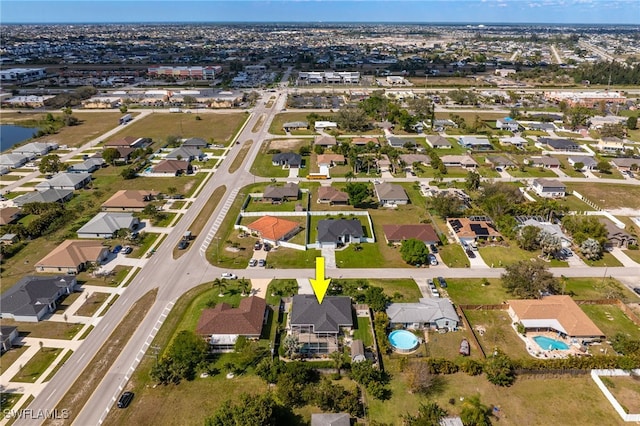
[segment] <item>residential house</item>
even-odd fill
[[[365,146],[370,143],[375,144],[373,145],[379,146],[379,141],[377,138],[373,137],[356,137],[351,140],[351,144],[358,146]]]
[[[431,159],[428,155],[424,154],[416,154],[410,153],[412,154],[401,154],[397,157],[402,161],[408,166],[412,168],[413,164],[418,163],[425,166],[429,166],[431,163]]]
[[[8,326],[2,325],[0,328],[0,338],[1,344],[0,349],[2,354],[3,353],[11,349],[15,340],[17,339],[19,335],[17,327],[13,326]]]
[[[383,225],[383,230],[387,243],[399,244],[408,239],[416,239],[423,242],[428,245],[433,244],[437,244],[440,240],[436,232],[432,226],[428,224],[407,224],[403,225],[393,224]]]
[[[616,116],[610,115],[612,116],[596,116],[589,118],[589,122],[590,128],[595,129],[601,129],[605,125],[625,124],[628,118],[623,116]]]
[[[543,138],[538,138],[538,142],[546,145],[557,151],[563,151],[576,152],[583,151],[580,145],[576,142],[572,140],[568,139]]]
[[[349,197],[347,193],[339,190],[331,186],[321,186],[318,190],[318,196],[317,203],[327,203],[331,205],[348,205]]]
[[[485,163],[490,165],[493,168],[512,168],[516,166],[514,162],[507,158],[503,156],[497,155],[490,155],[485,158]]]
[[[92,173],[101,168],[105,166],[105,161],[100,157],[91,157],[80,163],[76,163],[67,168],[66,173]]]
[[[395,148],[402,148],[406,146],[410,146],[416,148],[417,144],[416,140],[412,138],[405,138],[394,136],[388,136],[387,139],[388,145]]]
[[[376,196],[378,200],[381,205],[386,206],[405,205],[409,203],[409,198],[404,189],[401,185],[388,183],[380,183],[374,185]]]
[[[35,264],[35,268],[36,272],[45,273],[57,273],[76,274],[86,269],[89,264],[99,264],[107,258],[109,253],[109,248],[105,246],[99,241],[77,240],[66,240]]]
[[[321,146],[325,148],[329,148],[333,147],[337,145],[337,141],[335,137],[330,135],[319,135],[314,137],[314,145],[319,146]]]
[[[628,149],[632,149],[632,146],[626,145],[624,140],[616,137],[606,137],[596,143],[596,149],[603,152],[612,153],[623,153]]]
[[[619,227],[613,222],[609,219],[604,217],[599,217],[598,219],[605,227],[607,231],[607,239],[605,243],[605,248],[612,248],[617,247],[622,248],[626,248],[630,245],[638,245],[638,238],[625,231],[624,229]]]
[[[17,197],[13,201],[17,207],[22,207],[26,204],[36,202],[45,203],[54,202],[63,203],[71,199],[73,195],[73,190],[48,189],[43,191],[33,191]]]
[[[426,141],[429,146],[436,149],[451,149],[452,147],[451,143],[445,137],[438,135],[430,135],[426,136]]]
[[[203,139],[193,137],[195,138],[190,138],[185,140],[182,144],[183,147],[193,147],[201,150],[207,148],[210,144]]]
[[[351,416],[347,413],[312,413],[311,416],[311,426],[351,426]]]
[[[486,136],[460,136],[458,139],[458,143],[463,147],[467,149],[475,150],[480,151],[493,150],[493,147]]]
[[[560,225],[551,223],[546,221],[542,218],[529,217],[525,218],[515,217],[520,223],[520,227],[530,226],[534,226],[542,231],[558,238],[559,238],[562,248],[569,248],[572,244],[572,239],[564,233]]]
[[[299,154],[291,152],[283,152],[272,155],[272,165],[277,166],[281,166],[284,168],[300,168],[302,163],[302,158]]]
[[[554,123],[550,122],[530,122],[525,124],[525,125],[529,130],[533,130],[549,132],[554,132],[558,129],[556,125]]]
[[[420,298],[418,303],[392,303],[387,307],[386,311],[391,329],[400,327],[411,330],[418,330],[431,329],[453,331],[457,329],[460,320],[449,298]]]
[[[532,188],[539,196],[547,198],[553,198],[564,197],[566,193],[566,186],[561,181],[554,179],[547,179],[539,178],[533,180],[532,184]]]
[[[509,137],[501,137],[499,138],[501,146],[502,145],[510,145],[520,149],[527,145],[528,145],[528,141],[524,137],[518,136],[513,136]]]
[[[445,130],[447,127],[458,128],[457,124],[453,121],[448,119],[436,119],[434,120],[433,121],[433,130],[437,132],[441,132]]]
[[[343,330],[349,330],[353,328],[353,318],[351,298],[343,296],[324,296],[323,303],[319,304],[315,295],[304,294],[293,296],[291,304],[290,321],[290,333],[296,337],[301,346],[300,353],[309,355],[328,354],[339,350],[339,338]]]
[[[568,162],[571,166],[575,167],[576,163],[582,163],[583,165],[582,170],[593,170],[597,169],[597,161],[593,157],[589,156],[568,156]]]
[[[272,203],[280,203],[284,201],[294,201],[298,199],[299,195],[299,187],[297,183],[289,182],[284,185],[280,186],[272,185],[267,186],[264,191],[262,198],[264,201],[268,201]]]
[[[561,337],[566,338],[569,342],[584,343],[601,340],[605,335],[582,310],[569,295],[552,295],[539,299],[507,300],[509,307],[508,312],[513,322],[522,324],[526,331],[550,331],[557,334]]]
[[[461,167],[467,169],[475,169],[478,167],[478,163],[469,155],[445,155],[440,158],[443,164],[447,167]]]
[[[296,121],[294,122],[287,122],[283,124],[283,128],[285,132],[289,132],[292,130],[305,130],[309,128],[309,123],[305,121]]]
[[[364,237],[363,226],[359,219],[326,219],[318,221],[317,232],[316,243],[323,247],[335,247],[352,243],[360,243],[365,241]]]
[[[83,188],[90,183],[92,178],[90,173],[71,173],[59,172],[51,177],[51,178],[38,183],[34,188],[38,191],[44,191],[48,189],[69,190],[77,190]]]
[[[447,226],[460,242],[468,243],[480,241],[493,240],[498,240],[502,239],[502,235],[497,230],[495,226],[489,218],[483,217],[472,217],[468,218],[447,218]]]
[[[317,130],[336,129],[338,128],[337,122],[329,121],[316,121],[314,124],[314,128]]]
[[[510,117],[506,117],[502,119],[498,119],[496,122],[496,128],[502,130],[506,130],[514,132],[518,131],[520,127],[519,123],[517,121]]]
[[[637,171],[640,167],[640,159],[623,157],[624,158],[615,158],[610,161],[619,171]]]
[[[195,147],[182,146],[175,149],[166,155],[165,159],[172,160],[183,160],[191,162],[197,159],[201,161],[204,159],[205,155],[201,150]]]
[[[51,142],[32,142],[12,149],[11,153],[16,154],[21,154],[31,158],[44,155],[53,150],[58,148],[58,144]]]
[[[16,154],[11,153],[7,154],[0,154],[0,166],[5,166],[11,169],[14,168],[18,168],[25,164],[29,161],[28,157],[22,154]]]
[[[7,225],[14,222],[21,217],[21,209],[17,207],[4,207],[0,209],[0,225]]]
[[[102,211],[109,211],[116,212],[120,211],[137,212],[141,212],[147,205],[150,201],[154,200],[158,193],[156,192],[144,190],[119,190],[111,197],[101,205]]]
[[[319,154],[317,157],[317,163],[319,167],[333,167],[337,165],[345,165],[345,157],[340,154]]]
[[[246,226],[250,232],[255,233],[264,241],[265,241],[277,246],[278,241],[284,241],[294,236],[300,229],[300,223],[295,222],[272,216],[264,216]]]
[[[78,238],[114,238],[118,230],[125,229],[134,231],[138,228],[140,223],[138,218],[134,217],[132,213],[101,212],[96,215],[88,222],[77,231]]]
[[[164,159],[159,162],[152,167],[152,174],[160,174],[168,176],[179,176],[185,174],[189,174],[193,173],[193,169],[189,161],[183,160],[172,160]]]
[[[16,321],[33,322],[38,322],[47,314],[55,311],[58,301],[64,296],[72,293],[77,283],[75,277],[71,276],[25,276],[9,289],[0,296],[0,316],[4,319],[12,319]]]
[[[524,160],[526,164],[536,167],[553,169],[560,168],[561,164],[560,160],[554,157],[546,156],[535,156],[537,157],[532,157]]]
[[[249,339],[255,340],[259,339],[267,316],[266,303],[265,299],[254,296],[241,299],[238,308],[232,308],[228,303],[219,303],[213,308],[203,310],[198,322],[196,329],[197,334],[206,338],[213,352],[233,352],[238,337],[242,336]]]
[[[18,235],[16,234],[10,233],[6,233],[0,236],[0,245],[10,245],[19,241]]]
[[[463,203],[465,207],[470,207],[471,197],[462,190],[457,188],[439,188],[434,186],[430,186],[425,184],[420,184],[420,190],[421,194],[426,197],[434,197],[442,195],[447,196],[454,197],[460,199]]]
[[[121,139],[110,141],[105,142],[104,147],[106,148],[113,147],[111,148],[124,147],[136,149],[139,148],[145,148],[151,144],[152,140],[149,138],[134,137],[130,136],[127,136]]]

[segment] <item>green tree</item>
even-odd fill
[[[630,116],[627,120],[627,128],[630,130],[635,130],[637,129],[637,125],[638,117],[636,116]]]
[[[281,415],[289,410],[278,404],[271,393],[255,395],[251,395],[243,393],[237,401],[228,401],[220,406],[213,415],[205,420],[205,426],[227,426],[254,425],[267,426],[281,424],[285,420]]]
[[[220,297],[224,296],[224,291],[226,288],[226,279],[222,278],[216,278],[212,283],[212,287],[215,288],[213,289],[218,288],[219,293],[218,296]]]
[[[523,249],[528,251],[532,251],[538,249],[538,236],[540,233],[540,228],[535,226],[529,225],[524,227],[520,228],[517,239],[518,245]]]
[[[461,412],[461,420],[465,426],[487,426],[491,425],[490,417],[491,413],[491,409],[481,403],[479,394],[471,397],[465,398]]]
[[[402,417],[403,423],[401,424],[408,426],[440,426],[440,422],[448,413],[436,403],[432,401],[428,401],[428,402],[420,404],[417,415],[413,415],[407,414]]]
[[[365,201],[370,197],[371,191],[367,183],[359,182],[351,182],[346,185],[346,191],[349,196],[349,203],[355,207],[359,207],[363,205]]]
[[[107,148],[103,150],[102,155],[103,160],[107,163],[113,165],[115,161],[121,157],[120,152],[115,148]]]
[[[603,252],[602,245],[596,240],[592,238],[588,238],[582,242],[580,246],[580,251],[587,259],[592,260],[597,260],[601,258]]]
[[[611,137],[624,138],[626,134],[626,128],[621,124],[612,124],[606,123],[608,124],[604,124],[600,130],[600,136],[604,138],[605,137]]]
[[[191,106],[196,103],[197,103],[197,99],[193,96],[189,95],[185,95],[183,98],[183,103],[187,106]]]
[[[544,262],[539,260],[534,261],[524,260],[507,266],[505,272],[501,277],[503,287],[511,294],[520,298],[540,298],[543,293],[557,294],[560,288],[558,280],[548,271]]]
[[[607,174],[611,173],[612,166],[609,162],[605,160],[602,160],[597,163],[596,167],[601,173],[605,173]]]
[[[374,312],[384,311],[390,301],[389,297],[385,294],[382,288],[380,287],[371,286],[366,289],[364,293],[364,300]]]
[[[574,164],[574,169],[577,171],[579,171],[583,169],[584,167],[584,163],[582,162],[577,162],[575,163]]]
[[[493,355],[489,356],[484,363],[484,371],[487,376],[488,381],[499,386],[511,386],[514,382],[516,378],[512,361],[503,353],[498,350],[496,350]]]
[[[121,175],[125,180],[128,180],[136,178],[137,174],[135,170],[133,168],[129,167],[122,170]]]
[[[404,261],[411,265],[415,265],[426,264],[428,260],[428,255],[429,253],[425,243],[422,241],[412,238],[403,241],[400,250],[401,256]]]
[[[364,110],[357,107],[342,107],[337,115],[336,120],[340,128],[349,131],[359,131],[366,130],[369,125],[369,121]]]
[[[119,109],[122,114],[126,114],[128,110],[128,109],[127,105],[121,105]]]
[[[464,205],[462,200],[454,195],[442,192],[430,198],[429,205],[443,220],[449,217],[457,217],[460,215]]]
[[[466,178],[465,185],[468,190],[473,191],[478,189],[481,181],[480,176],[477,172],[473,171],[469,171]]]
[[[311,152],[311,148],[309,145],[305,144],[301,146],[300,147],[298,153],[302,156],[309,156]]]
[[[42,158],[39,164],[39,169],[40,173],[47,175],[54,174],[61,170],[62,166],[60,159],[60,157],[54,154],[50,154],[52,155],[47,155]]]

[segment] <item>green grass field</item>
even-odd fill
[[[580,307],[607,337],[611,338],[617,333],[622,333],[628,336],[632,339],[636,340],[640,339],[640,326],[636,324],[628,318],[621,309],[614,305],[581,305]]]
[[[595,185],[591,183],[568,183],[567,188],[573,191],[577,191],[582,195],[598,205],[610,209],[620,208],[625,207],[638,210],[640,207],[640,186],[632,185],[607,184],[601,183]]]
[[[462,248],[459,244],[448,244],[439,248],[439,253],[443,262],[450,268],[462,268],[470,267],[470,263]]]
[[[52,348],[42,347],[23,367],[10,381],[19,382],[34,383],[45,371],[53,362],[57,356],[61,353],[62,349],[58,348]]]
[[[365,347],[370,347],[373,343],[373,337],[370,329],[371,325],[370,319],[366,317],[357,317],[357,328],[354,332],[353,338],[362,340]]]

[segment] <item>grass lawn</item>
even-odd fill
[[[563,198],[558,200],[559,205],[567,207],[571,211],[579,211],[577,212],[586,211],[591,211],[595,210],[595,209],[578,198],[572,195],[568,195]]]
[[[512,264],[522,260],[529,260],[536,257],[540,254],[539,251],[530,252],[519,248],[513,242],[509,247],[499,246],[489,246],[479,247],[478,251],[487,265],[491,267],[500,267]]]
[[[85,271],[77,275],[77,279],[79,284],[83,285],[102,286],[107,286],[114,287],[120,284],[123,279],[124,279],[131,269],[131,266],[117,265],[114,269],[115,275],[109,276],[98,277],[94,277],[89,273]]]
[[[454,268],[466,267],[470,267],[470,263],[462,248],[459,244],[448,244],[439,248],[439,253],[443,262],[449,267]]]
[[[617,280],[613,278],[608,278],[604,280],[602,277],[595,277],[591,278],[570,278],[560,279],[562,293],[571,295],[575,300],[589,300],[611,298],[618,298],[627,301],[640,302],[640,297],[638,296]]]
[[[164,216],[162,219],[154,223],[153,222],[153,226],[160,227],[166,227],[170,225],[170,224],[174,219],[177,214],[175,213],[169,213],[163,212]]]
[[[14,408],[14,406],[22,396],[24,394],[14,393],[7,393],[3,392],[2,397],[0,401],[0,409],[5,410],[9,410],[13,408]],[[6,424],[8,424],[12,423],[10,420],[10,422]]]
[[[624,253],[633,260],[638,263],[640,263],[640,250],[624,250]]]
[[[392,267],[392,265],[388,265],[380,249],[380,244],[363,243],[359,246],[360,250],[356,251],[356,246],[352,245],[348,246],[341,250],[335,251],[336,265],[339,268],[369,268],[378,267],[383,264],[387,267]],[[393,266],[398,267],[398,265],[394,265]]]
[[[2,322],[4,326],[18,326],[19,334],[26,337],[36,338],[64,339],[68,340],[72,339],[78,332],[82,328],[82,324],[66,323],[54,321],[41,321],[36,323],[26,322],[19,322],[9,319],[3,319]]]
[[[7,351],[2,353],[0,357],[0,374],[4,373],[26,350],[30,346],[15,346],[11,348],[11,349]]]
[[[276,269],[281,268],[298,268],[311,269],[315,267],[315,259],[321,255],[320,250],[313,249],[304,251],[280,247],[269,252],[267,258],[267,264]]]
[[[53,362],[57,356],[61,353],[62,349],[58,348],[51,348],[43,347],[33,356],[11,380],[11,381],[32,383],[36,381],[42,374]]]
[[[480,350],[472,339],[472,335],[470,330],[461,328],[454,332],[449,332],[442,334],[433,331],[429,331],[424,349],[427,356],[438,358],[444,358],[452,360],[462,357],[459,353],[460,344],[463,338],[469,342],[471,348],[469,357],[473,359],[482,359],[482,355]]]
[[[242,164],[253,142],[252,140],[246,140],[243,144],[237,154],[232,163],[229,167],[229,173],[234,173]]]
[[[304,192],[301,197],[295,201],[284,201],[280,203],[272,203],[269,201],[258,201],[260,200],[252,197],[244,210],[248,212],[291,212],[295,211],[295,206],[300,203],[306,210],[308,206],[308,196]],[[256,220],[256,217],[251,217],[252,221]]]
[[[564,173],[571,177],[584,178],[585,176],[582,172],[575,170],[573,166],[571,166],[568,162],[568,157],[566,156],[556,156],[560,161],[562,165],[561,168]]]
[[[53,312],[56,314],[63,314],[66,310],[81,294],[81,292],[74,292],[70,294],[65,296],[64,297],[61,301],[59,301],[55,311]]]
[[[516,178],[540,178],[545,177],[554,178],[559,176],[549,169],[539,167],[527,166],[524,172],[518,169],[508,169],[507,173]]]
[[[590,266],[603,267],[609,266],[610,267],[623,266],[622,264],[615,256],[608,252],[603,252],[603,256],[598,260],[588,260],[578,251],[577,253],[586,264]]]
[[[133,250],[129,257],[136,258],[141,258],[147,253],[149,249],[155,242],[161,234],[145,232],[144,234],[141,234],[142,238],[140,243],[137,248],[136,246]]]
[[[516,332],[511,326],[511,319],[506,310],[465,310],[466,315],[472,328],[476,331],[476,335],[486,354],[492,353],[495,348],[501,349],[504,353],[513,358],[522,358],[529,357],[525,347],[525,343],[518,337]],[[477,331],[478,327],[482,327],[486,330],[482,336]]]
[[[272,279],[267,288],[266,294],[266,298],[267,304],[272,305],[277,305],[280,303],[281,297],[287,297],[298,293],[298,285],[296,279]]]
[[[417,285],[413,279],[369,279],[368,281],[371,286],[375,286],[383,288],[385,293],[392,298],[393,302],[417,302],[422,296],[422,295]]]
[[[357,328],[358,329],[354,330],[353,339],[357,339],[362,340],[365,347],[370,347],[373,343],[373,337],[370,329],[371,325],[371,320],[367,317],[357,317]]]
[[[272,159],[273,154],[268,154],[268,152],[272,147],[272,141],[267,142],[262,144],[259,152],[255,159],[250,171],[254,175],[266,177],[285,177],[289,176],[289,169],[284,169],[280,166],[273,166]],[[308,144],[308,141],[301,141],[286,149],[282,149],[282,152],[298,152],[300,146]],[[309,157],[303,157],[303,161],[309,162]],[[298,174],[305,174],[301,172]]]
[[[76,311],[75,315],[82,316],[93,316],[102,305],[107,299],[110,294],[106,293],[94,292],[91,296],[87,298],[84,304]]]
[[[630,320],[622,310],[614,305],[581,305],[580,307],[607,337],[611,338],[617,333],[622,333],[628,336],[632,339],[636,340],[640,339],[640,327]]]
[[[640,186],[630,185],[609,184],[599,183],[595,185],[591,183],[567,183],[568,189],[578,192],[585,197],[600,206],[610,208],[620,208],[625,207],[640,210]]]
[[[455,303],[462,305],[473,304],[498,304],[510,298],[503,287],[499,278],[491,278],[487,279],[489,285],[483,286],[483,279],[477,279],[447,278],[447,282],[448,286],[447,291],[449,295]]]
[[[49,374],[44,380],[44,382],[46,382],[52,379],[60,368],[63,366],[68,359],[73,354],[73,350],[67,350],[66,352],[58,364],[53,368]]]
[[[640,413],[640,381],[637,376],[614,376],[610,377],[601,377],[602,382],[604,383],[617,400],[623,407],[627,413]]]

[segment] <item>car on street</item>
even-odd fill
[[[633,290],[636,294],[640,295],[640,287],[634,287]]]
[[[134,396],[134,393],[129,391],[125,391],[120,397],[117,403],[118,408],[119,408],[123,409],[128,407],[132,400]]]
[[[235,274],[227,272],[225,272],[221,274],[222,279],[223,278],[230,279],[237,279],[237,276]]]
[[[118,254],[122,250],[122,246],[121,245],[117,245],[113,248],[112,253],[114,254]]]
[[[259,262],[255,259],[251,259],[249,262],[249,267],[255,267],[258,263]]]
[[[265,267],[266,263],[265,259],[259,259],[258,264],[259,267]]]
[[[428,255],[429,264],[432,266],[436,266],[438,265],[438,261],[435,255],[431,254]]]
[[[437,280],[441,288],[447,288],[447,284],[444,278],[442,277],[437,277]]]
[[[178,243],[177,248],[178,250],[182,250],[186,249],[188,245],[188,241],[187,241],[183,239]]]

